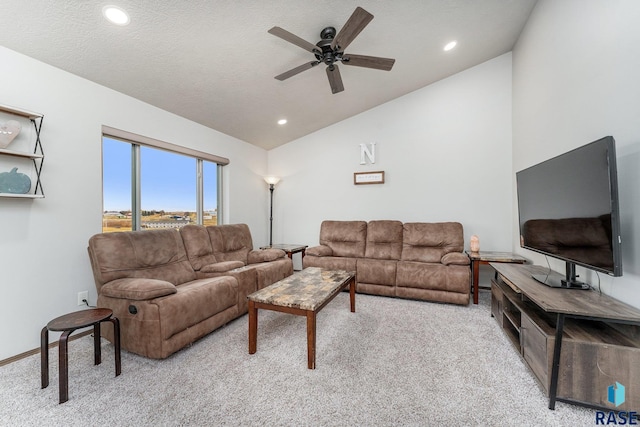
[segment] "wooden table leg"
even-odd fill
[[[249,300],[248,303],[249,325],[249,329],[248,333],[249,337],[249,354],[254,354],[257,350],[257,334],[258,314],[255,305],[254,301]]]
[[[350,306],[351,312],[355,312],[356,311],[355,302],[355,292],[356,284],[355,277],[351,279],[350,284]]]
[[[473,300],[474,304],[478,304],[479,294],[479,271],[480,263],[478,260],[474,260],[473,262],[472,260],[473,280]]]
[[[49,384],[49,360],[48,337],[48,329],[45,325],[41,332],[41,388],[46,388]]]
[[[119,319],[115,317],[112,317],[107,320],[113,324],[114,334],[114,341],[115,363],[115,376],[119,376],[121,373],[121,353],[120,338],[120,334]]]
[[[313,311],[307,311],[307,336],[308,358],[308,369],[315,369],[315,365],[316,335],[316,313]]]
[[[101,352],[100,329],[100,322],[94,323],[94,365],[99,365],[101,362]]]
[[[59,403],[62,404],[68,400],[68,341],[69,335],[75,330],[67,330],[61,334],[59,341]]]

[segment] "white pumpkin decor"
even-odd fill
[[[13,120],[9,120],[4,124],[0,124],[0,149],[6,148],[15,138],[19,134],[21,130],[21,124],[17,121]]]

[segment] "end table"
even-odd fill
[[[280,249],[284,251],[291,260],[293,255],[294,254],[300,252],[302,259],[304,258],[306,249],[309,245],[287,244],[274,244],[260,247],[260,249]]]
[[[527,259],[519,255],[509,252],[477,251],[479,252],[465,251],[469,257],[471,261],[472,284],[473,296],[473,300],[474,304],[478,304],[479,284],[479,268],[481,264],[487,265],[492,262],[503,263],[512,263],[523,264],[527,262]]]
[[[93,326],[94,344],[94,364],[99,365],[101,361],[100,322],[112,322],[114,330],[115,375],[119,376],[121,372],[121,361],[119,320],[113,316],[112,309],[102,308],[93,308],[70,313],[51,320],[41,331],[41,388],[46,388],[49,384],[49,331],[62,331],[59,341],[59,404],[68,401],[68,336],[77,329],[86,327]]]

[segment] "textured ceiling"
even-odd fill
[[[409,0],[387,1],[365,0],[273,0],[268,2],[248,0],[104,0],[3,0],[0,44],[6,47],[265,149],[274,148],[512,50],[536,0]],[[376,16],[346,50],[347,53],[396,58],[394,68],[390,72],[356,67],[339,66],[346,91],[332,95],[323,64],[283,81],[275,80],[274,76],[314,59],[312,54],[266,32],[273,26],[279,26],[314,44],[320,39],[320,30],[331,25],[339,31],[357,5]],[[111,25],[102,17],[102,6],[114,3],[130,12],[131,22],[126,28]],[[455,38],[459,45],[451,52],[443,52],[443,46]],[[289,119],[285,126],[276,125],[279,118]]]

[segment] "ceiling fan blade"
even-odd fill
[[[331,88],[333,94],[339,93],[344,90],[344,88],[340,73],[337,64],[332,64],[326,68],[326,71]]]
[[[357,66],[382,70],[389,71],[391,70],[395,62],[395,59],[386,58],[362,55],[344,54],[342,62],[345,65]]]
[[[281,28],[276,26],[267,31],[269,33],[278,37],[282,38],[282,39],[313,53],[321,51],[316,45],[315,45]]]
[[[317,61],[311,61],[311,62],[303,64],[303,65],[296,67],[277,76],[275,76],[275,79],[282,81],[302,72],[311,68],[319,64],[321,62]]]
[[[331,48],[335,49],[337,45],[342,52],[368,24],[374,17],[374,16],[362,8],[358,6],[331,43]]]

